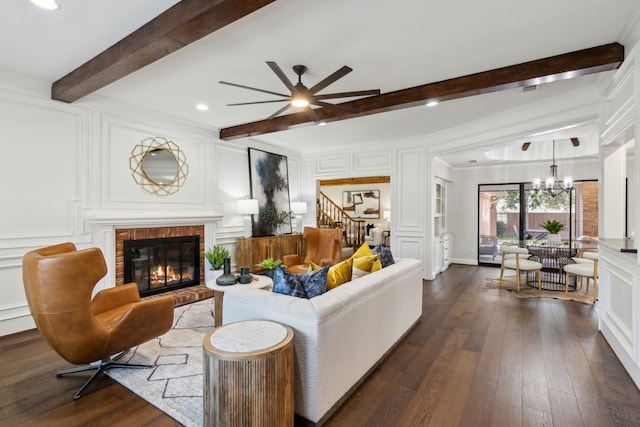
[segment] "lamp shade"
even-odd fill
[[[387,210],[386,210],[384,211],[383,212],[383,219],[390,219],[391,215],[391,212]]]
[[[293,213],[302,215],[307,213],[307,203],[305,202],[290,202],[290,207]]]
[[[259,209],[258,200],[254,199],[244,199],[242,200],[237,200],[237,213],[246,215],[253,214],[259,214]]]

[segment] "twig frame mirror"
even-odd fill
[[[130,167],[134,181],[147,193],[158,196],[167,196],[176,193],[186,180],[188,173],[188,167],[185,154],[174,142],[162,137],[150,137],[143,140],[132,149],[130,160]]]

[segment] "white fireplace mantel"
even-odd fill
[[[160,212],[156,211],[130,211],[126,212],[118,211],[102,211],[100,212],[91,212],[86,215],[86,223],[90,228],[103,227],[126,228],[158,227],[165,226],[181,226],[207,224],[220,222],[223,217],[221,214],[211,211],[164,211]]]
[[[188,226],[195,225],[204,225],[205,233],[204,239],[205,247],[213,247],[216,243],[216,229],[224,216],[214,211],[96,211],[85,213],[85,224],[87,229],[92,232],[94,242],[103,252],[107,266],[107,274],[94,289],[94,293],[100,290],[115,286],[115,270],[116,266],[115,233],[116,229],[132,228]]]

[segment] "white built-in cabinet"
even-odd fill
[[[451,234],[447,232],[447,183],[439,179],[435,179],[434,199],[434,246],[433,257],[434,255],[433,271],[434,275],[446,270],[450,263],[451,245]]]

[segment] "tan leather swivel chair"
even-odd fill
[[[78,251],[73,243],[65,243],[28,252],[23,258],[23,281],[29,308],[38,329],[50,346],[68,362],[79,365],[99,361],[98,363],[58,372],[58,377],[66,374],[91,370],[97,370],[73,397],[78,399],[87,387],[105,371],[114,367],[142,368],[150,366],[113,363],[119,358],[112,356],[167,332],[172,327],[175,303],[172,295],[141,301],[136,283],[101,290],[91,299],[93,287],[108,271],[102,253],[97,247]]]
[[[321,228],[305,227],[303,233],[303,238],[306,244],[306,252],[304,260],[298,255],[283,255],[283,263],[289,272],[296,273],[300,273],[307,272],[309,264],[312,260],[316,265],[322,266],[338,264],[341,260],[341,250],[342,230],[338,228],[331,229]]]

